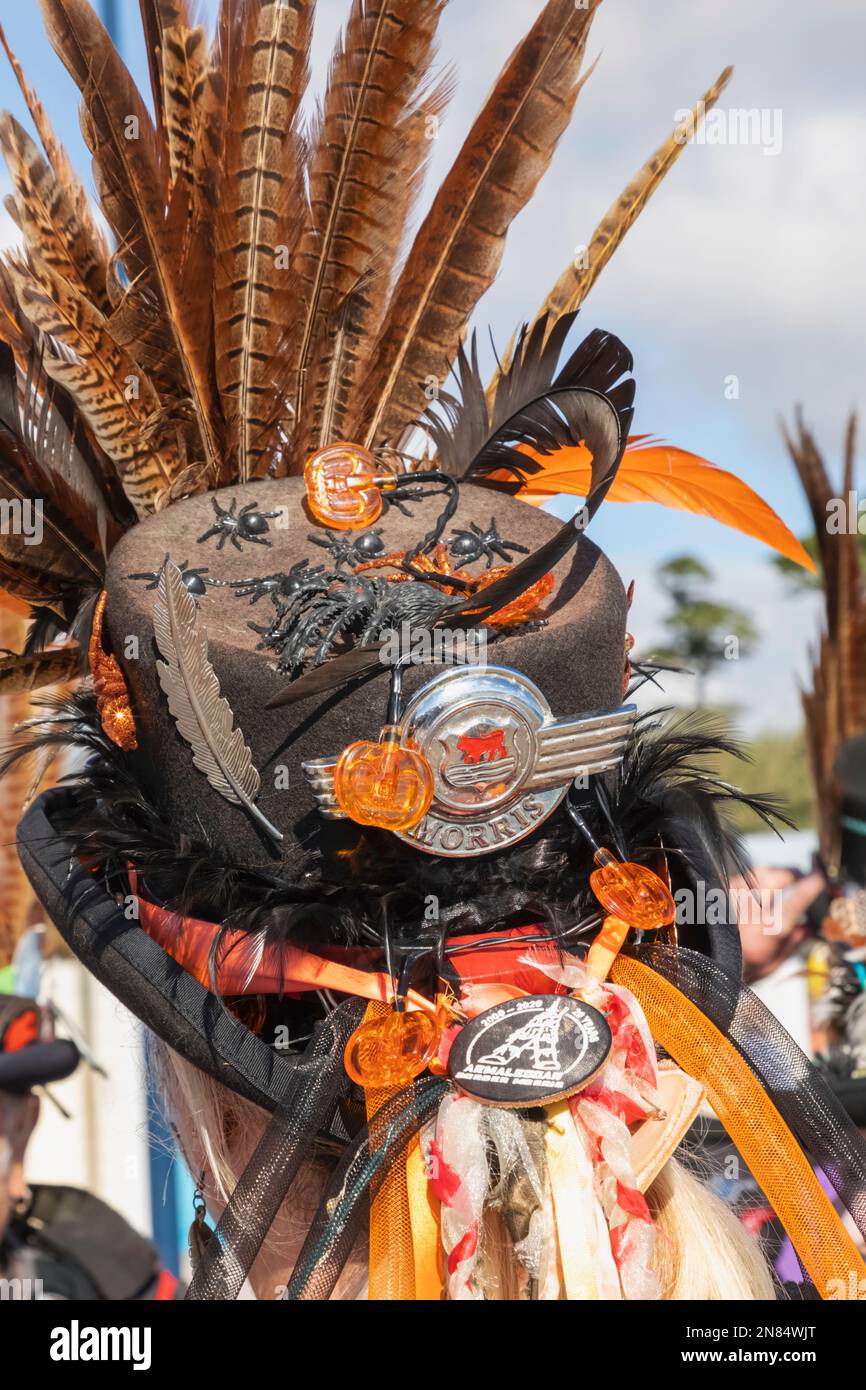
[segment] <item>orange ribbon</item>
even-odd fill
[[[223,996],[246,996],[260,994],[293,994],[325,989],[383,1003],[391,1003],[394,995],[393,983],[385,973],[364,971],[285,943],[263,945],[259,934],[237,930],[226,931],[207,921],[178,915],[137,897],[141,927],[180,965],[207,989],[217,988]],[[414,990],[408,990],[405,998],[409,1006],[434,1015],[437,1005]],[[214,943],[220,937],[215,970],[215,981],[210,978],[209,960]]]

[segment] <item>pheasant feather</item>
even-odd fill
[[[12,655],[0,658],[0,697],[31,691],[75,679],[81,672],[81,653],[77,646],[52,649],[30,655]]]
[[[128,278],[152,293],[175,348],[174,365],[180,398],[190,407],[197,426],[201,459],[215,481],[221,464],[221,425],[212,380],[210,298],[205,245],[188,217],[189,191],[185,185],[172,191],[165,153],[147,108],[109,36],[86,0],[40,0],[49,38],[81,91],[84,99],[82,129],[94,159],[94,169],[102,207],[120,242],[120,255]]]
[[[185,587],[179,569],[169,562],[165,565],[160,580],[154,614],[154,635],[163,660],[156,663],[159,680],[181,737],[192,747],[194,766],[206,776],[211,786],[230,803],[241,806],[271,838],[279,842],[284,838],[254,804],[262,782],[241,730],[235,726],[233,711],[221,693],[219,680],[208,657],[207,635],[198,631],[196,603]]]
[[[866,729],[866,669],[862,655],[866,649],[866,577],[862,574],[856,531],[845,528],[832,529],[827,523],[835,498],[849,498],[853,490],[856,441],[856,418],[852,415],[846,428],[842,491],[832,484],[823,458],[814,437],[798,411],[794,432],[782,431],[807,499],[815,527],[825,605],[825,628],[813,666],[811,689],[803,693],[807,745],[811,764],[822,858],[831,869],[838,867],[840,850],[839,793],[833,769],[842,740],[862,735]]]
[[[593,233],[585,256],[578,265],[571,264],[559,279],[536,315],[536,321],[546,313],[551,324],[563,313],[576,311],[584,301],[604,268],[666,175],[676,162],[688,142],[689,134],[703,113],[713,108],[730,79],[733,69],[728,67],[702,97],[687,119],[679,124],[669,137],[655,152],[609,209]]]
[[[393,173],[396,165],[413,149],[420,153],[417,143],[402,140],[406,123],[422,99],[435,47],[435,35],[446,0],[354,0],[346,32],[335,51],[319,136],[310,167],[311,226],[300,245],[294,268],[300,284],[304,307],[292,380],[298,420],[293,465],[299,470],[310,448],[316,446],[321,426],[320,393],[329,376],[330,327],[337,309],[363,277],[373,271],[364,306],[358,306],[362,336],[372,337],[399,246],[406,208],[394,219]],[[400,175],[410,187],[414,175],[404,166]],[[438,109],[443,94],[439,91],[433,100]]]
[[[70,195],[20,124],[8,113],[0,117],[0,143],[15,189],[16,220],[31,253],[53,273],[62,276],[87,296],[105,313],[111,309],[106,288],[106,254],[104,243],[93,240]]]
[[[420,229],[394,291],[362,391],[363,403],[359,419],[368,445],[386,443],[411,425],[426,405],[425,389],[431,379],[445,381],[474,308],[497,275],[509,226],[534,193],[571,118],[581,84],[579,75],[590,25],[599,0],[577,7],[573,0],[549,0],[532,29],[508,61]]]
[[[196,150],[201,141],[200,130],[208,69],[207,34],[202,26],[194,28],[178,25],[166,28],[162,53],[166,130],[169,148],[171,184],[182,178],[191,184],[194,176]]]
[[[97,308],[75,292],[71,285],[45,271],[29,271],[21,265],[10,266],[22,311],[58,348],[45,354],[44,369],[50,377],[68,389],[105,452],[115,464],[127,496],[140,517],[158,508],[173,484],[176,466],[159,448],[153,437],[152,423],[160,404],[152,385],[110,335],[106,321]]]
[[[276,0],[247,2],[242,65],[231,101],[217,237],[215,323],[217,371],[237,479],[246,481],[260,471],[274,438],[277,355],[291,316],[293,286],[289,260],[297,242],[306,198],[300,174],[302,147],[297,126],[298,109],[308,80],[308,51],[314,6],[307,0],[280,3]]]
[[[46,156],[59,185],[72,205],[89,253],[100,262],[102,269],[101,279],[103,289],[108,265],[108,249],[102,232],[97,226],[87,193],[81,180],[73,168],[65,150],[56,138],[43,106],[28,83],[18,60],[8,43],[4,30],[0,24],[0,41],[15,76]]]

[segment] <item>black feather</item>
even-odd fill
[[[738,804],[746,807],[772,830],[780,823],[793,829],[793,823],[778,802],[769,796],[745,793],[720,779],[713,771],[713,761],[724,753],[748,762],[746,752],[718,717],[700,711],[674,716],[666,709],[642,716],[637,722],[636,734],[614,783],[611,800],[612,812],[632,855],[648,848],[661,831],[663,847],[694,867],[706,869],[706,877],[727,884],[729,874],[747,874],[748,857],[740,837],[725,818],[725,807]]]
[[[407,851],[394,836],[344,823],[313,822],[309,841],[286,879],[264,871],[240,869],[204,832],[196,842],[174,833],[159,788],[149,784],[146,758],[121,752],[100,730],[94,694],[84,690],[69,698],[43,697],[44,725],[27,731],[0,761],[0,776],[18,758],[44,747],[69,747],[87,755],[86,766],[63,780],[75,789],[65,810],[52,813],[52,822],[85,864],[98,871],[113,892],[128,892],[127,869],[133,864],[146,897],[180,912],[246,931],[262,932],[269,943],[382,942],[386,919],[395,939],[416,944],[423,938],[424,903],[432,892],[439,899],[439,930],[449,937],[470,932],[495,932],[532,922],[572,941],[598,923],[598,909],[588,884],[593,856],[563,808],[518,846],[461,863]],[[632,860],[655,861],[662,850],[667,857],[673,888],[699,880],[726,885],[728,873],[746,870],[744,852],[725,815],[726,807],[744,803],[765,821],[792,824],[770,798],[746,797],[711,773],[712,758],[720,752],[743,754],[719,725],[693,716],[670,721],[665,713],[643,717],[605,804],[592,797],[583,813],[598,842],[618,845]]]
[[[32,656],[44,651],[46,647],[60,639],[67,630],[64,622],[53,609],[36,605],[31,610],[31,622],[23,649],[22,654],[26,656]]]
[[[500,375],[491,408],[487,399],[478,364],[477,341],[473,335],[470,355],[461,347],[456,368],[459,396],[443,393],[422,421],[438,452],[440,469],[462,480],[478,480],[496,470],[512,474],[511,481],[495,485],[513,491],[540,466],[524,449],[529,448],[546,455],[560,448],[578,445],[584,437],[581,391],[587,390],[610,396],[617,383],[634,366],[628,349],[614,335],[596,329],[577,348],[556,376],[556,369],[564,342],[577,316],[573,313],[561,316],[548,335],[546,315],[531,328],[523,326],[510,367]]]

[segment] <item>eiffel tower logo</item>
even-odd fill
[[[542,1010],[533,1018],[512,1034],[494,1051],[479,1059],[481,1063],[490,1065],[509,1066],[529,1055],[531,1067],[536,1071],[557,1074],[561,1071],[558,1049],[561,1015],[560,1010],[547,1008]]]

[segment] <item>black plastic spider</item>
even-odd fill
[[[327,539],[311,533],[308,538],[311,542],[328,551],[338,570],[345,566],[352,567],[373,559],[384,553],[385,547],[383,538],[379,529],[365,531],[356,538],[351,531],[346,532],[342,538],[334,537]]]
[[[199,537],[197,543],[201,544],[214,536],[219,536],[217,550],[223,550],[226,540],[230,540],[234,547],[242,551],[242,541],[270,546],[272,542],[266,539],[264,534],[269,530],[268,520],[280,516],[279,512],[264,513],[259,511],[257,502],[252,502],[243,507],[239,514],[235,514],[237,499],[233,499],[230,508],[226,511],[213,496],[211,499],[216,518],[215,524]]]
[[[209,572],[207,567],[192,569],[188,568],[188,561],[184,561],[179,567],[181,577],[188,592],[196,599],[204,597],[207,591],[206,585],[216,582],[201,578]],[[162,571],[129,574],[127,578],[131,580],[148,580],[147,589],[154,590],[158,587],[161,577]],[[166,554],[163,566],[170,561],[170,556]]]
[[[325,662],[342,640],[351,637],[359,645],[370,643],[388,629],[399,628],[403,622],[424,624],[440,611],[459,600],[423,582],[409,581],[396,584],[382,578],[373,579],[362,576],[342,576],[323,593],[313,596],[295,616],[282,624],[276,621],[270,629],[254,628],[262,637],[261,647],[279,652],[278,668],[285,673],[300,674],[311,652],[313,664],[317,666]]]
[[[279,623],[300,600],[310,595],[327,590],[338,576],[325,570],[324,566],[311,567],[306,560],[300,560],[287,573],[281,572],[261,577],[252,577],[233,581],[215,580],[206,581],[213,586],[233,588],[237,597],[249,597],[252,606],[262,598],[270,594],[276,609],[275,623]]]
[[[414,515],[405,504],[408,501],[423,501],[428,494],[420,487],[404,487],[397,491],[383,491],[382,496],[382,513],[383,517],[391,508],[396,508],[401,514],[411,519]]]
[[[475,523],[470,521],[470,530],[460,529],[453,531],[449,549],[452,557],[464,563],[471,563],[485,556],[487,561],[486,568],[490,569],[496,557],[510,563],[513,557],[512,553],[529,554],[528,548],[516,542],[506,541],[500,536],[495,518],[492,517],[489,527],[485,531]]]

